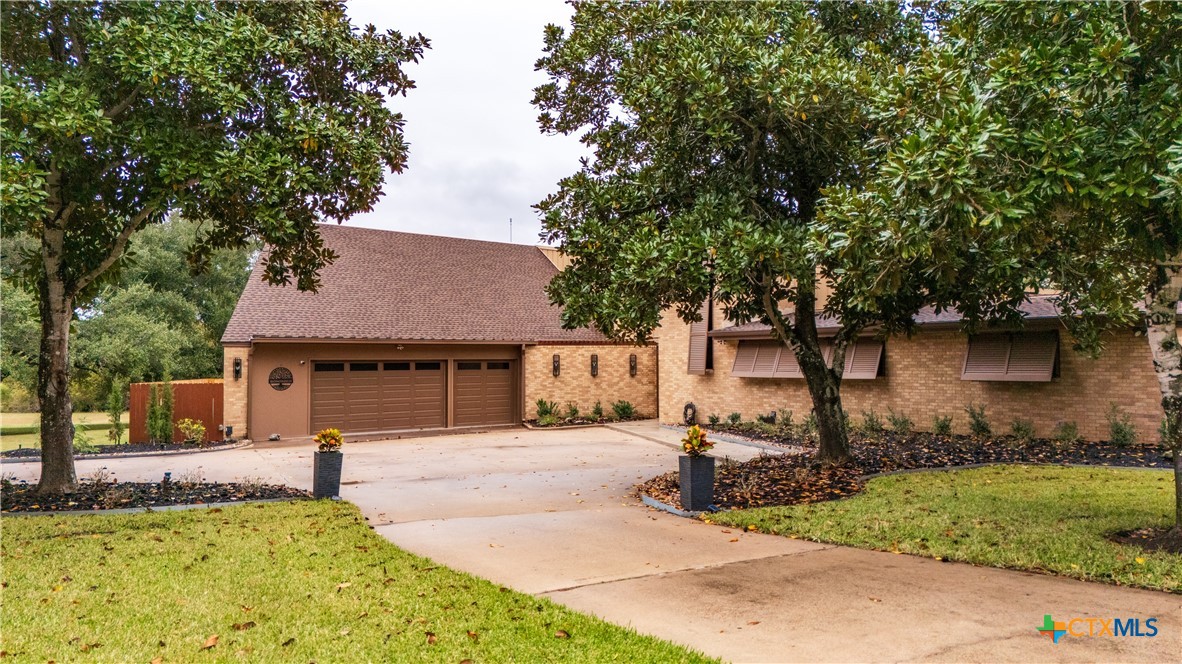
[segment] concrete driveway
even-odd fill
[[[1177,661],[1182,650],[1182,596],[819,544],[724,529],[645,508],[630,494],[636,482],[676,467],[676,433],[645,422],[620,427],[551,431],[520,430],[347,444],[342,496],[360,505],[376,530],[400,547],[494,581],[733,661]],[[307,442],[266,444],[240,450],[195,455],[78,462],[82,476],[104,465],[122,480],[155,480],[168,469],[176,476],[198,467],[208,479],[225,481],[255,476],[310,488],[312,446]],[[1046,613],[1056,618],[1158,618],[1159,636],[1152,638],[1065,638],[1055,645],[1036,631]],[[715,452],[743,460],[759,453],[755,448],[721,443]],[[4,464],[4,471],[35,480],[36,464]]]

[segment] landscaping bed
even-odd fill
[[[1082,442],[1070,445],[1044,439],[1022,441],[1012,438],[988,439],[964,435],[943,435],[919,432],[908,434],[886,431],[877,433],[850,432],[850,445],[854,461],[843,467],[822,468],[812,460],[817,443],[807,436],[767,435],[759,440],[805,453],[766,455],[739,464],[721,459],[716,468],[715,505],[725,509],[804,504],[841,498],[857,493],[862,485],[859,477],[894,471],[969,466],[984,464],[1050,464],[1169,468],[1173,465],[1159,447],[1150,445],[1115,446],[1102,443]],[[638,487],[641,493],[671,505],[680,505],[677,473],[673,472],[649,480]],[[734,436],[735,429],[721,429]],[[707,435],[719,430],[711,429]]]
[[[1182,554],[1142,547],[1139,541],[1119,533],[1162,532],[1171,525],[1173,513],[1173,474],[1130,469],[1008,465],[948,471],[898,474],[869,479],[863,493],[845,500],[724,512],[708,515],[710,523],[815,541],[1006,568],[1053,574],[1088,580],[1182,593]]]
[[[124,454],[167,451],[198,451],[215,450],[237,444],[240,440],[234,438],[200,445],[189,443],[127,443],[115,445],[98,445],[88,448],[75,450],[75,457],[102,454]],[[7,458],[38,458],[42,455],[39,447],[26,447],[28,448],[11,449],[0,453],[0,457]]]
[[[0,549],[3,559],[4,651],[16,661],[102,661],[106,662],[245,661],[274,662],[419,661],[455,662],[554,661],[696,662],[710,660],[690,650],[439,565],[395,547],[372,530],[356,507],[341,501],[298,501],[214,509],[129,515],[32,517],[6,520]]]
[[[119,482],[114,478],[82,480],[75,492],[56,496],[38,495],[35,485],[22,482],[0,481],[0,513],[45,512],[161,507],[174,505],[223,503],[256,500],[292,499],[311,497],[309,492],[289,487],[261,482],[217,483],[183,480],[171,481],[167,483]]]

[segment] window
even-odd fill
[[[328,363],[318,362],[313,365],[314,372],[343,372],[345,368],[344,363]]]
[[[1053,330],[1039,332],[990,333],[970,336],[962,372],[962,380],[985,381],[1033,382],[1049,382],[1053,378],[1058,357],[1058,332]]]
[[[799,364],[793,351],[775,340],[740,340],[738,344],[731,374],[740,377],[788,378],[803,378]],[[871,339],[862,339],[850,344],[847,348],[843,377],[854,379],[872,379],[877,377],[883,349],[883,342]],[[829,340],[822,340],[822,351],[826,364],[832,362],[833,346]]]
[[[350,364],[350,371],[364,371],[366,372],[378,370],[378,362],[354,362]]]
[[[508,370],[510,367],[510,363],[506,361],[501,362],[487,362],[487,369],[492,370]]]
[[[386,362],[384,365],[384,369],[388,371],[410,371],[410,362]]]
[[[711,328],[712,318],[712,304],[711,299],[707,298],[700,311],[702,318],[700,322],[690,323],[690,329],[689,350],[687,368],[687,373],[697,375],[704,375],[706,371],[713,369],[713,360],[712,347],[708,334]]]
[[[456,366],[457,370],[466,371],[479,370],[482,368],[480,362],[457,362]]]
[[[436,361],[437,362],[415,362],[415,369],[418,371],[436,371],[441,370],[442,364]]]

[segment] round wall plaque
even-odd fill
[[[293,382],[293,377],[292,372],[288,369],[283,367],[279,367],[272,370],[269,375],[268,381],[271,387],[278,391],[283,391],[289,388]]]

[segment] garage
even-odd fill
[[[506,360],[430,360],[394,361],[365,359],[349,361],[313,361],[311,375],[311,427],[313,431],[335,426],[347,432],[384,431],[440,428],[448,426],[448,364],[454,364],[453,426],[474,426],[512,424],[516,415],[515,362]]]

